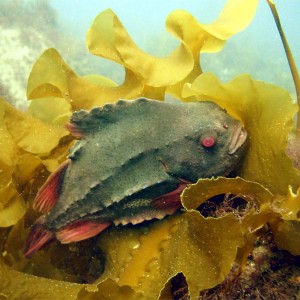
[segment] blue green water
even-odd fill
[[[149,1],[141,0],[104,0],[100,1],[96,0],[84,1],[80,0],[70,1],[51,0],[50,4],[59,14],[63,27],[78,38],[84,43],[85,33],[97,13],[111,7],[121,20],[130,34],[142,49],[159,56],[167,55],[175,46],[177,42],[165,29],[164,25],[166,17],[173,9],[184,9],[190,12],[202,23],[212,22],[219,14],[226,1],[222,0],[175,0],[171,1],[153,0]],[[221,53],[204,55],[202,62],[203,69],[217,73],[224,81],[242,73],[250,73],[255,78],[282,85],[293,92],[293,85],[282,45],[269,8],[265,0],[261,0],[255,18],[247,29],[231,39]],[[300,67],[300,22],[299,18],[300,12],[300,0],[277,0],[275,2],[281,18],[282,23],[297,63]]]
[[[26,82],[32,65],[43,51],[51,47],[57,48],[62,56],[71,67],[81,75],[96,73],[109,77],[119,83],[123,80],[124,73],[123,68],[115,63],[90,55],[86,49],[85,40],[86,33],[96,16],[105,9],[110,8],[115,12],[133,39],[139,47],[151,54],[158,56],[164,56],[171,52],[178,44],[178,40],[165,30],[165,20],[170,12],[177,9],[183,9],[189,11],[202,23],[209,23],[216,19],[227,0],[88,0],[0,0],[0,27],[1,33],[0,46],[1,50],[0,65],[2,72],[0,76],[0,93],[13,102],[26,101]],[[240,74],[249,73],[256,79],[274,83],[288,89],[295,98],[295,92],[287,61],[277,29],[266,0],[260,0],[257,13],[252,22],[246,29],[229,40],[221,52],[214,54],[201,54],[201,66],[204,71],[210,71],[216,73],[221,80],[227,81]],[[281,21],[297,64],[300,69],[300,18],[300,0],[275,0]]]

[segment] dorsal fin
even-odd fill
[[[160,101],[143,98],[139,98],[135,100],[125,100],[121,99],[115,103],[111,104],[111,103],[106,104],[102,107],[94,107],[91,111],[83,110],[78,111],[74,112],[71,117],[70,122],[66,126],[69,131],[77,138],[80,138],[95,128],[99,129],[103,125],[108,123],[112,123],[120,117],[116,114],[119,110],[123,110],[130,107],[135,106],[142,103],[151,102],[160,102]]]
[[[65,128],[77,139],[81,139],[83,137],[83,133],[81,129],[73,123],[70,122],[65,124]]]
[[[70,160],[66,160],[59,166],[57,170],[52,173],[48,178],[44,184],[40,189],[34,201],[33,206],[34,209],[40,212],[45,213],[49,212],[53,207],[57,201],[59,197],[61,186],[65,172],[69,164]]]

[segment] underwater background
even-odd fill
[[[213,295],[239,294],[241,299],[289,299],[300,299],[300,115],[297,126],[293,122],[299,106],[295,102],[296,96],[285,53],[266,0],[188,1],[85,1],[0,1],[0,28],[1,32],[0,81],[0,162],[0,299],[22,300],[27,299],[75,299],[79,300],[118,299],[180,299],[176,295],[180,293],[192,299],[213,299]],[[23,254],[26,237],[38,214],[32,207],[38,191],[46,180],[66,158],[75,138],[64,127],[74,111],[116,102],[119,98],[134,99],[141,96],[162,100],[169,93],[185,102],[210,99],[244,124],[249,136],[249,148],[236,178],[203,178],[183,191],[181,198],[184,211],[164,219],[135,226],[115,226],[97,237],[75,244],[65,245],[57,243],[47,246],[28,260]],[[299,1],[275,0],[282,23],[298,65],[299,61],[298,17],[299,13]],[[298,74],[295,78],[295,86],[300,80]],[[169,32],[165,29],[166,18]],[[300,104],[300,91],[297,95]]]
[[[112,0],[69,1],[53,0],[0,0],[0,7],[1,52],[0,63],[1,68],[0,81],[0,91],[3,96],[19,108],[24,108],[26,104],[26,87],[28,76],[33,64],[43,51],[51,47],[56,48],[69,65],[80,75],[97,73],[108,77],[120,84],[124,78],[124,71],[123,67],[111,61],[90,55],[86,48],[85,39],[86,33],[96,15],[107,8],[111,8],[118,16],[130,35],[140,48],[151,54],[161,57],[168,55],[179,43],[177,39],[165,29],[165,20],[169,13],[176,9],[183,9],[189,11],[202,23],[209,23],[216,19],[225,4],[226,0],[179,0],[169,1],[153,0],[149,1],[141,0],[128,0],[124,1]],[[286,58],[277,29],[266,1],[260,1],[257,13],[249,26],[242,32],[234,36],[227,42],[223,51],[213,54],[202,54],[201,66],[204,72],[212,71],[223,81],[227,81],[240,74],[249,73],[253,78],[276,84],[289,90],[294,99],[295,95],[293,83]],[[297,65],[300,66],[300,47],[299,30],[300,0],[277,0],[276,3],[282,23]]]

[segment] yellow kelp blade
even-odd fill
[[[274,237],[276,244],[277,245],[279,249],[286,250],[288,251],[295,256],[300,255],[300,220],[298,219],[296,220],[284,220],[275,226],[273,226]]]
[[[226,40],[235,34],[243,30],[247,27],[254,17],[257,9],[258,4],[258,0],[248,0],[240,1],[234,0],[230,0],[226,2],[225,6],[218,19],[211,24],[205,25],[202,27],[208,32],[218,38],[222,40]],[[205,44],[203,51],[211,52],[209,48],[207,49]]]
[[[25,153],[20,155],[16,161],[14,165],[12,173],[8,178],[10,180],[9,184],[5,187],[0,189],[0,227],[6,227],[11,226],[15,224],[23,217],[27,209],[24,198],[28,202],[33,189],[35,179],[38,172],[37,170],[42,166],[42,161],[37,157],[29,153]],[[41,183],[42,181],[36,180]]]
[[[21,153],[15,161],[12,172],[8,177],[9,183],[5,187],[0,189],[0,227],[6,227],[14,225],[23,217],[26,211],[27,207],[25,203],[33,200],[34,194],[43,182],[46,179],[42,177],[42,173],[40,172],[44,167],[41,159],[29,153]],[[17,239],[20,239],[21,234],[19,234]]]
[[[6,111],[6,103],[4,99],[0,98],[0,154],[1,152],[0,159],[0,227],[8,227],[15,224],[19,220],[22,218],[25,213],[26,209],[24,201],[22,197],[18,193],[16,189],[12,180],[12,176],[14,169],[16,161],[20,152],[20,150],[8,129],[6,124],[7,120]]]
[[[219,178],[205,179],[200,179],[197,183],[189,185],[183,192],[181,198],[183,206],[187,209],[198,209],[206,200],[214,198],[216,196],[222,196],[225,202],[226,194],[234,199],[236,197],[248,202],[248,208],[244,208],[244,212],[240,215],[238,213],[238,217],[240,225],[240,229],[246,240],[252,241],[251,236],[259,229],[266,224],[270,222],[277,224],[281,216],[279,212],[272,207],[272,203],[274,199],[274,195],[267,189],[259,183],[246,180],[238,177],[236,178],[231,178],[217,177]],[[244,252],[244,259],[248,254],[247,250]],[[250,244],[246,246],[250,249],[254,246]]]
[[[14,186],[12,182],[10,182],[5,188],[1,188],[0,191],[0,227],[8,227],[13,225],[17,223],[24,215],[26,211],[26,206],[24,200],[20,194],[18,192]]]
[[[124,66],[125,70],[125,80],[120,86],[112,86],[107,78],[97,79],[97,83],[91,80],[80,77],[66,64],[55,49],[48,49],[36,62],[29,77],[27,94],[29,99],[33,99],[52,96],[67,99],[75,111],[84,108],[89,109],[95,106],[100,106],[108,102],[113,102],[119,99],[132,99],[142,96],[163,100],[166,88],[170,92],[180,97],[180,92],[183,82],[189,82],[195,79],[201,72],[199,61],[199,51],[213,52],[219,51],[223,46],[226,39],[243,29],[251,20],[257,5],[257,0],[249,0],[241,2],[236,0],[230,0],[217,20],[208,26],[200,23],[189,13],[181,10],[171,13],[168,18],[166,24],[167,29],[179,39],[180,45],[169,55],[164,58],[160,58],[147,54],[138,47],[131,38],[118,18],[109,8],[97,16],[87,34],[87,43],[90,53],[113,60]]]
[[[13,166],[15,160],[17,156],[19,150],[12,137],[7,128],[6,121],[6,103],[4,99],[0,97],[0,137],[1,135],[0,142],[0,154],[1,152],[0,160],[1,164],[4,164],[8,166]],[[0,179],[2,176],[0,172]],[[0,187],[1,185],[1,179],[0,180]]]
[[[19,221],[25,213],[26,209],[24,198],[25,196],[22,189],[26,184],[30,184],[33,176],[32,170],[36,169],[36,159],[40,165],[41,161],[37,156],[49,155],[53,149],[57,147],[61,139],[69,133],[63,127],[50,124],[33,117],[17,110],[3,99],[0,98],[0,125],[1,137],[0,148],[1,152],[0,165],[1,170],[0,175],[0,227],[5,227],[13,225]],[[19,169],[21,158],[27,155],[27,159],[20,169]]]
[[[95,287],[87,286],[83,287],[81,291],[78,294],[78,300],[97,300],[101,299],[110,300],[121,300],[125,299],[136,300],[140,300],[145,299],[142,294],[135,292],[131,287],[127,286],[119,286],[116,281],[110,279],[106,279]]]
[[[271,202],[273,196],[271,192],[258,183],[245,180],[241,178],[233,178],[217,177],[219,178],[205,179],[201,179],[195,184],[189,185],[183,192],[181,197],[183,205],[186,209],[196,209],[206,200],[218,195],[229,193],[235,195],[247,196],[248,194],[253,199],[255,199],[256,204],[260,206],[265,203]]]
[[[141,96],[144,85],[143,80],[131,71],[126,68],[124,82],[119,86],[115,86],[111,80],[103,76],[87,76],[81,77],[75,74],[55,49],[47,49],[36,62],[30,74],[28,82],[27,93],[28,98],[34,101],[38,101],[43,98],[47,98],[51,101],[51,97],[57,99],[64,99],[70,103],[72,110],[90,109],[95,106],[103,106],[105,103],[114,102],[119,99],[133,99]],[[64,115],[65,107],[62,107],[61,115]],[[47,106],[47,102],[42,102]]]
[[[41,299],[45,300],[62,299],[76,299],[78,291],[81,289],[81,285],[74,284],[70,283],[43,278],[25,274],[14,270],[3,263],[2,259],[0,259],[0,294],[3,299],[27,299],[36,300]]]
[[[64,97],[68,98],[69,94],[69,85],[68,81],[70,77],[76,76],[74,72],[63,60],[56,49],[50,48],[43,53],[35,63],[33,67],[28,80],[27,89],[27,95],[28,99],[32,99],[51,96],[56,97]]]
[[[91,82],[90,78],[85,79],[80,77],[75,77],[71,78],[70,83],[70,95],[72,99],[72,105],[74,110],[85,109],[90,109],[95,106],[102,106],[107,103],[115,102],[120,99],[126,99],[131,100],[143,95],[144,84],[142,79],[130,70],[125,68],[125,77],[124,81],[121,85],[117,86],[112,86],[110,81],[104,76],[100,83],[99,77],[96,84]]]
[[[45,123],[38,119],[19,111],[2,99],[0,99],[0,106],[4,111],[4,118],[7,129],[17,146],[28,152],[38,155],[48,155],[58,144],[60,139],[68,134],[67,130],[60,126],[57,126],[50,124]]]
[[[181,98],[181,90],[184,83],[193,82],[202,72],[200,66],[200,58],[199,53],[207,52],[211,53],[220,51],[224,46],[227,39],[244,29],[251,22],[257,8],[258,0],[252,0],[240,1],[234,0],[227,1],[223,10],[215,21],[210,24],[202,24],[195,19],[190,13],[182,10],[178,10],[171,13],[166,20],[166,26],[168,30],[188,46],[192,53],[194,58],[194,68],[184,79],[173,86],[167,88],[167,92]]]
[[[95,74],[90,74],[92,75],[87,75],[83,76],[83,80],[84,78],[87,82],[96,86],[103,87],[101,86],[112,87],[116,87],[118,86],[117,83],[110,79],[101,75]]]
[[[60,125],[64,126],[69,120],[72,113],[72,108],[69,102],[63,98],[58,98],[53,96],[51,97],[46,97],[34,100],[30,102],[27,112],[32,116],[41,120],[44,122],[55,125]]]
[[[285,154],[287,145],[288,134],[294,129],[293,117],[297,111],[297,105],[293,103],[288,91],[274,85],[254,80],[248,75],[242,75],[227,83],[220,82],[213,74],[208,73],[200,75],[192,84],[186,84],[183,89],[183,96],[193,100],[210,100],[215,102],[226,109],[228,113],[240,119],[244,124],[249,136],[249,149],[244,162],[242,170],[240,174],[245,179],[258,182],[270,190],[274,194],[278,193],[285,194],[289,185],[297,188],[300,184],[300,172],[293,167],[291,161]]]
[[[166,282],[172,277],[181,272],[185,275],[189,286],[190,294],[192,299],[196,298],[200,290],[212,287],[223,281],[229,271],[236,256],[237,248],[243,246],[244,241],[237,220],[231,215],[218,219],[205,219],[196,211],[190,211],[152,224],[148,226],[127,228],[115,228],[109,231],[101,237],[99,242],[104,251],[108,254],[106,268],[102,278],[108,278],[116,280],[120,286],[128,285],[145,298],[157,299]]]
[[[274,208],[281,216],[281,221],[272,225],[274,233],[274,237],[277,245],[279,249],[287,250],[294,255],[300,255],[300,186],[295,194],[290,186],[288,192],[285,196],[277,196]]]
[[[1,101],[0,103],[0,136],[1,134],[0,143],[0,171],[1,169],[0,176],[0,190],[7,189],[7,188],[11,181],[11,177],[16,159],[17,159],[20,149],[19,149],[7,128],[5,114],[6,114],[5,105],[1,105]],[[3,197],[0,201],[3,205],[4,201],[8,201]],[[0,98],[0,100],[4,102],[5,100]]]
[[[188,12],[181,10],[174,11],[167,17],[166,24],[167,29],[173,34],[188,45],[194,56],[200,52],[216,52],[222,49],[226,40],[246,28],[252,20],[255,14],[259,0],[244,0],[246,1],[228,0],[226,3],[218,18],[210,24],[201,24]]]
[[[168,56],[165,58],[158,58],[148,54],[141,50],[134,42],[131,38],[118,18],[112,10],[108,9],[97,16],[87,34],[87,45],[91,53],[103,57],[113,60],[121,64],[126,68],[143,78],[145,85],[156,87],[171,85],[183,79],[192,69],[194,64],[193,57],[184,42]]]
[[[292,186],[290,186],[286,195],[282,196],[278,196],[277,207],[278,210],[281,214],[283,219],[286,220],[296,220],[300,218],[300,186],[298,189],[295,194],[293,191],[291,187]]]

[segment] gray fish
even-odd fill
[[[217,105],[210,101],[169,103],[141,98],[133,101],[120,100],[116,103],[93,108],[90,112],[83,110],[74,113],[67,127],[73,135],[79,139],[70,150],[68,158],[48,179],[39,191],[34,202],[34,208],[44,214],[31,228],[24,251],[25,257],[30,257],[42,247],[53,239],[57,239],[62,243],[70,243],[93,237],[112,225],[126,224],[130,223],[135,224],[155,218],[160,219],[173,213],[181,207],[180,194],[187,184],[196,182],[200,178],[207,178],[215,176],[226,176],[237,168],[246,150],[247,133],[240,123]]]

